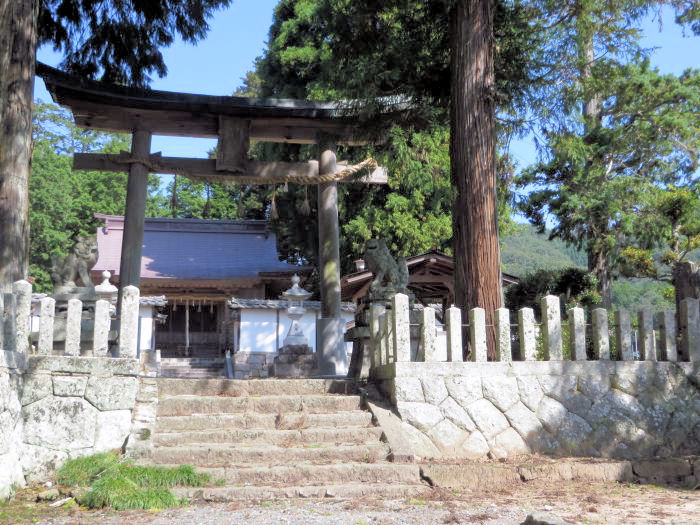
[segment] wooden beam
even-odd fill
[[[298,162],[272,162],[248,161],[247,172],[243,173],[216,170],[216,159],[205,159],[170,157],[164,157],[159,154],[150,154],[148,162],[149,171],[156,173],[181,175],[190,178],[203,178],[247,184],[272,184],[276,179],[287,178],[289,182],[300,184],[318,184],[312,180],[319,174],[318,161]],[[73,169],[80,170],[121,172],[128,172],[130,166],[134,164],[129,153],[115,154],[74,153]],[[339,182],[353,182],[369,184],[386,184],[388,180],[386,168],[378,167],[371,174]],[[347,167],[348,163],[338,162],[338,170],[341,171]]]
[[[76,125],[90,129],[119,132],[140,127],[148,129],[154,134],[174,136],[208,137],[219,137],[219,114],[202,112],[194,113],[180,111],[125,108],[105,105],[88,101],[71,99],[61,102],[72,108]],[[273,118],[267,117],[262,119],[251,119],[250,130],[250,140],[254,141],[311,144],[318,143],[318,131],[331,132],[337,136],[339,143],[350,145],[362,145],[368,142],[356,128],[341,120],[337,121],[322,120],[310,118]]]
[[[219,171],[245,172],[247,170],[248,156],[248,152],[250,144],[250,120],[231,117],[219,116],[219,136],[216,160],[216,169]]]

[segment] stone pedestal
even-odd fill
[[[301,378],[312,377],[315,373],[317,367],[316,356],[308,345],[286,345],[281,348],[279,353],[274,359],[272,364],[269,368],[269,375],[272,377],[295,378]]]

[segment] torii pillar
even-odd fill
[[[321,316],[317,321],[317,356],[320,375],[346,375],[348,368],[348,362],[343,337],[341,310],[340,266],[339,249],[339,227],[337,182],[323,182],[318,185],[319,264],[321,304]],[[336,173],[336,143],[330,136],[322,135],[319,139],[319,176]]]
[[[146,204],[148,189],[148,180],[149,170],[146,164],[149,158],[151,143],[151,132],[143,130],[135,130],[132,135],[132,142],[131,153],[133,159],[143,160],[144,164],[136,162],[130,165],[128,177],[125,213],[121,252],[119,279],[119,291],[117,308],[120,309],[123,288],[129,285],[139,287]]]

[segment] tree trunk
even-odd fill
[[[588,263],[588,270],[594,274],[597,279],[598,283],[597,287],[602,299],[602,306],[607,309],[612,308],[612,278],[607,258],[604,253],[589,250],[587,255]]]
[[[453,210],[453,240],[455,264],[455,299],[457,306],[465,310],[475,307],[485,308],[488,326],[489,356],[492,360],[495,355],[495,331],[493,327],[495,310],[501,306],[500,253],[497,224],[494,111],[493,95],[494,83],[493,60],[493,0],[459,0],[452,11],[451,72],[451,140],[450,147],[452,184],[456,192]]]
[[[37,35],[37,23],[39,0],[0,0],[0,78],[0,176],[0,289],[16,280],[27,278],[29,245],[28,188],[31,165],[32,139],[32,105]]]
[[[579,47],[579,67],[580,81],[584,88],[589,88],[588,84],[592,76],[592,68],[595,60],[593,32],[589,14],[585,11],[580,2],[578,6],[577,28]],[[609,262],[605,254],[596,249],[595,245],[601,243],[602,239],[588,238],[588,268],[598,279],[598,291],[602,298],[602,305],[609,310],[612,306],[612,280]],[[601,99],[597,93],[584,89],[584,97],[582,111],[584,126],[584,133],[589,134],[601,123]],[[602,159],[588,159],[586,164],[587,176],[594,162],[602,162]],[[598,229],[600,236],[606,229],[604,223]]]
[[[678,263],[673,266],[672,277],[672,281],[675,291],[676,312],[680,312],[680,301],[687,298],[691,298],[700,299],[700,265],[690,261],[686,261]]]

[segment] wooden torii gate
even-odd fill
[[[265,99],[213,96],[150,90],[115,85],[81,79],[39,63],[36,69],[55,102],[70,109],[76,125],[88,129],[132,133],[131,153],[111,154],[75,153],[73,169],[128,172],[127,194],[119,280],[119,290],[128,285],[139,286],[148,172],[177,174],[197,180],[232,181],[247,184],[270,184],[281,181],[318,185],[319,259],[321,286],[321,317],[316,324],[320,374],[331,375],[348,368],[342,340],[337,182],[387,183],[387,171],[370,161],[354,167],[336,161],[336,144],[360,145],[366,143],[359,132],[356,118],[339,105],[287,99]],[[203,159],[168,157],[150,153],[152,134],[197,137],[218,137],[217,159]],[[319,144],[319,161],[293,163],[249,161],[247,153],[251,141]]]

